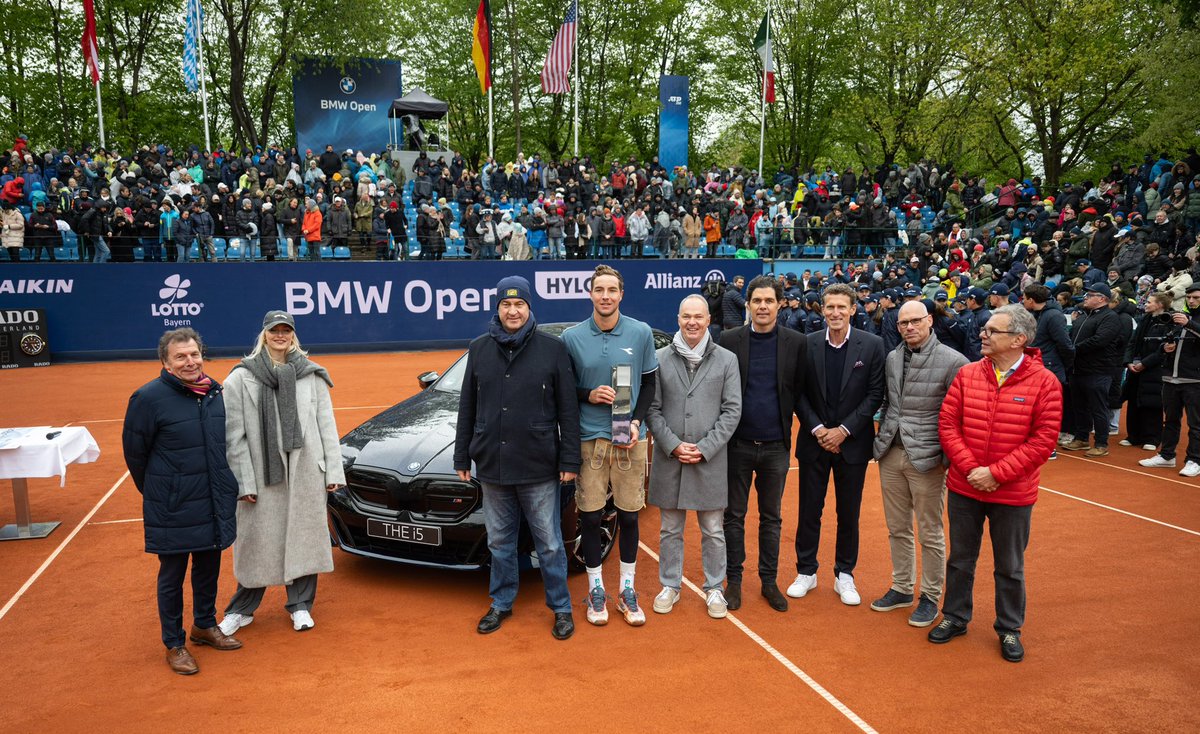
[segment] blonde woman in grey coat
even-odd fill
[[[234,571],[239,584],[219,627],[234,631],[251,623],[267,586],[286,585],[286,608],[297,632],[313,628],[311,612],[316,592],[317,574],[334,570],[326,518],[326,493],[345,484],[330,394],[332,383],[325,369],[308,360],[295,333],[293,316],[283,311],[271,311],[264,316],[263,328],[250,355],[237,364],[225,382],[227,458],[239,485],[238,536],[234,546]]]

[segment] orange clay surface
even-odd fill
[[[868,470],[861,520],[861,558],[855,574],[864,604],[845,607],[832,590],[834,503],[831,491],[826,509],[819,586],[784,613],[772,611],[758,593],[755,509],[751,502],[743,608],[724,620],[709,619],[700,596],[689,588],[669,616],[649,612],[657,583],[658,514],[653,507],[642,512],[637,587],[649,618],[644,628],[629,628],[613,607],[608,627],[588,626],[581,606],[586,577],[571,576],[578,632],[567,642],[554,641],[537,571],[525,574],[513,615],[495,635],[479,636],[474,625],[488,606],[487,575],[415,568],[335,553],[336,571],[322,577],[311,632],[293,632],[280,589],[270,589],[254,623],[239,633],[245,648],[229,653],[191,646],[202,672],[191,678],[172,674],[165,665],[155,605],[156,558],[143,552],[140,497],[126,474],[119,441],[128,394],[158,374],[156,362],[67,364],[0,373],[0,426],[83,424],[103,449],[98,463],[70,467],[65,489],[54,479],[30,480],[33,519],[63,521],[48,539],[0,542],[0,607],[12,604],[0,619],[0,732],[32,732],[531,731],[778,732],[1200,731],[1200,593],[1200,482],[1135,464],[1149,453],[1112,444],[1112,456],[1094,461],[1067,454],[1044,469],[1036,508],[1027,560],[1028,607],[1023,664],[1003,662],[993,630],[991,560],[985,540],[975,590],[976,617],[967,635],[936,647],[906,621],[909,609],[877,614],[867,605],[889,587],[891,569],[876,467]],[[416,391],[416,374],[449,366],[457,352],[313,356],[332,373],[338,430],[346,431]],[[785,494],[780,586],[793,579],[797,492],[794,469]],[[684,576],[702,583],[698,529],[689,518]],[[218,612],[235,589],[231,554],[225,553]],[[6,481],[0,484],[0,524],[15,521]],[[97,511],[34,581],[29,581],[93,509]],[[208,373],[223,380],[234,361],[210,361]],[[615,553],[604,569],[610,588],[618,581]]]

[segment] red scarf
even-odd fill
[[[180,381],[186,388],[195,393],[202,396],[207,394],[214,384],[212,378],[202,374],[201,378],[195,382],[188,382],[180,378]]]

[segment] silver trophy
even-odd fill
[[[619,446],[629,446],[632,442],[632,428],[631,424],[633,407],[632,394],[632,366],[628,364],[619,364],[612,367],[612,386],[615,392],[615,397],[612,406],[612,444]]]

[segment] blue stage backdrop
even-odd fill
[[[689,77],[664,75],[660,77],[660,102],[659,161],[668,172],[673,172],[674,167],[688,164],[689,122]]]
[[[540,322],[579,321],[591,314],[589,291],[594,261],[518,262],[475,262],[182,264],[24,265],[8,268],[0,278],[0,315],[10,310],[45,309],[54,359],[101,359],[150,357],[163,331],[182,326],[197,328],[215,355],[245,353],[260,329],[264,312],[283,308],[294,315],[302,342],[321,351],[360,351],[461,346],[484,331],[495,307],[495,284],[506,275],[523,275],[534,287],[533,313]],[[710,278],[754,277],[762,272],[761,260],[627,260],[615,263],[626,281],[622,311],[671,333],[675,330],[679,302]]]
[[[304,59],[293,78],[294,116],[297,146],[300,151],[310,148],[319,155],[327,144],[332,144],[339,154],[347,149],[362,150],[368,154],[384,150],[389,140],[389,111],[394,100],[402,95],[402,79],[401,62],[394,60],[357,60],[340,67],[327,58]]]

